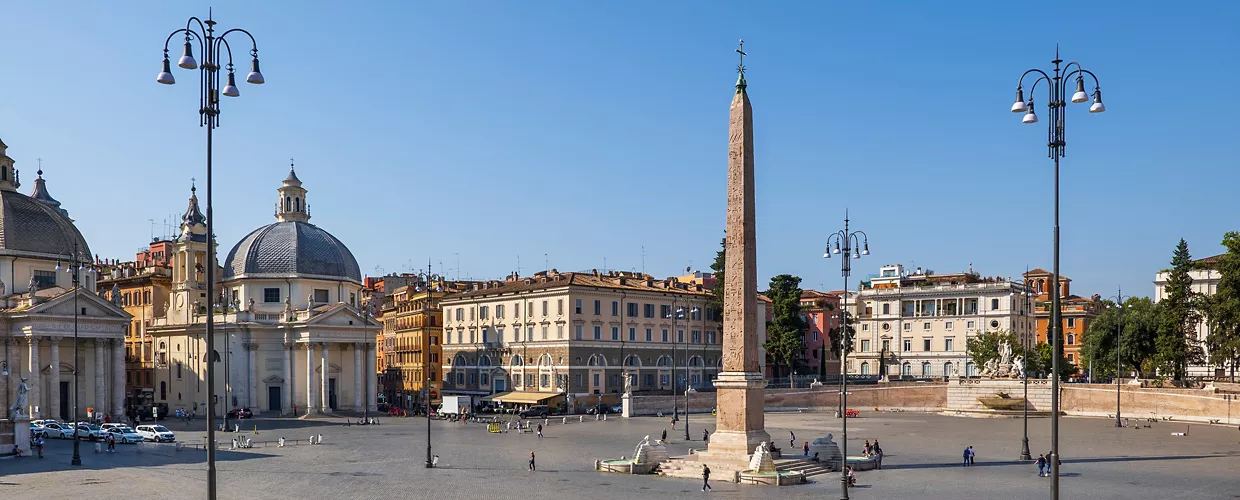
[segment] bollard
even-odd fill
[[[285,446],[285,439],[284,437],[280,437],[278,441],[278,447],[281,448]]]
[[[607,414],[605,413],[603,413],[602,418],[603,421],[606,421],[607,419]]]
[[[544,422],[543,425],[545,426],[549,425],[549,420],[548,418],[544,418]]]
[[[579,423],[583,423],[584,421],[584,415],[579,415]]]
[[[601,420],[601,415],[597,413],[595,414],[596,418],[596,422],[597,421]]]
[[[257,426],[258,425],[254,425],[253,435],[258,435]]]
[[[234,433],[238,433],[240,432],[240,428],[239,424],[234,424]]]
[[[566,424],[567,422],[567,416],[563,417],[562,424]]]

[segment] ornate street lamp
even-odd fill
[[[1115,301],[1117,308],[1117,328],[1115,345],[1116,355],[1116,371],[1115,375],[1116,383],[1116,406],[1115,427],[1122,427],[1121,414],[1121,361],[1120,352],[1122,339],[1123,323],[1123,313],[1126,306],[1123,301],[1122,286],[1117,291],[1117,295],[1109,298]]]
[[[849,219],[846,212],[844,229],[830,235],[826,241],[827,249],[824,253],[823,258],[831,258],[832,253],[841,255],[841,273],[843,277],[844,288],[842,305],[848,303],[848,281],[851,271],[851,260],[860,259],[862,255],[869,255],[868,244],[868,235],[861,231],[851,231],[849,227]],[[852,344],[848,335],[849,314],[845,306],[841,328],[841,381],[842,453],[841,466],[842,500],[849,499],[847,468],[847,368],[846,358]],[[834,240],[834,248],[831,247]]]
[[[79,353],[78,320],[79,315],[78,296],[81,275],[86,272],[95,273],[93,265],[87,267],[86,263],[90,261],[89,257],[81,254],[78,246],[75,242],[72,254],[68,261],[68,267],[57,264],[56,271],[63,270],[72,275],[72,280],[74,295],[74,318],[73,322],[74,336],[74,347],[73,382],[74,396],[73,415],[74,425],[73,452],[70,465],[77,466],[82,466],[80,451],[80,436],[77,429],[79,392]]]
[[[1060,239],[1059,216],[1059,159],[1065,155],[1065,117],[1067,94],[1067,81],[1075,78],[1075,91],[1070,98],[1072,103],[1083,103],[1091,99],[1084,89],[1084,77],[1088,75],[1095,85],[1092,104],[1088,110],[1092,113],[1105,112],[1099,83],[1095,75],[1073,60],[1062,68],[1057,47],[1052,74],[1036,68],[1025,71],[1018,81],[1015,100],[1010,109],[1013,113],[1025,113],[1022,122],[1029,124],[1038,122],[1033,97],[1039,83],[1046,82],[1048,94],[1048,111],[1051,118],[1048,123],[1048,156],[1054,160],[1054,221],[1051,319],[1047,334],[1052,343],[1051,395],[1052,399],[1051,455],[1048,459],[1052,469],[1051,500],[1059,500],[1059,367],[1063,349],[1059,259]],[[1036,76],[1031,87],[1028,102],[1023,98],[1023,78],[1032,74]]]
[[[206,226],[208,241],[206,281],[208,297],[214,298],[215,258],[212,201],[212,173],[213,131],[219,124],[220,105],[219,94],[230,97],[237,97],[241,94],[235,84],[234,67],[230,46],[226,38],[229,34],[242,33],[251,40],[251,71],[246,78],[247,83],[262,84],[266,81],[259,68],[256,41],[248,31],[238,28],[230,29],[216,37],[214,30],[215,23],[209,11],[208,19],[204,21],[196,17],[188,18],[185,28],[174,31],[166,38],[161,72],[157,76],[157,83],[169,85],[176,83],[171,73],[168,47],[172,37],[184,35],[183,53],[178,62],[179,67],[191,70],[199,69],[200,85],[200,126],[205,126],[207,133],[206,178]],[[208,443],[207,450],[208,473],[207,490],[208,500],[216,500],[215,421],[214,408],[210,406],[207,410]],[[212,306],[206,320],[207,351],[211,359],[206,368],[208,400],[215,401],[214,354],[214,311]],[[200,67],[193,55],[195,41],[204,59]],[[220,91],[220,69],[227,69],[227,81]],[[228,58],[227,66],[220,66],[221,56],[226,54]]]

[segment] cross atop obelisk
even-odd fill
[[[764,397],[765,379],[759,368],[759,338],[757,300],[753,132],[751,104],[747,95],[743,61],[743,40],[736,50],[740,55],[736,88],[730,110],[725,250],[723,371],[715,381],[718,400],[717,430],[711,437],[707,457],[722,459],[744,459],[759,443],[771,440],[764,428]]]

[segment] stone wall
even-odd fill
[[[980,402],[979,398],[995,398],[1000,393],[1005,393],[1012,399],[1019,400],[1025,396],[1025,388],[1023,382],[1019,380],[957,379],[947,384],[946,399],[946,409],[956,411],[991,411]],[[1030,411],[1050,411],[1052,391],[1048,380],[1039,380],[1035,379],[1029,381],[1028,399]]]
[[[1173,417],[1177,420],[1202,421],[1218,419],[1226,423],[1240,423],[1240,400],[1230,401],[1223,395],[1195,389],[1153,388],[1138,388],[1125,385],[1120,392],[1121,415],[1130,418],[1152,418]],[[1114,415],[1116,408],[1116,390],[1114,385],[1098,384],[1065,384],[1060,386],[1062,391],[1061,405],[1068,414],[1092,416]],[[1229,419],[1229,403],[1232,407]]]
[[[945,408],[947,396],[944,383],[915,383],[911,384],[891,384],[850,387],[848,406],[855,409],[892,408],[932,411]],[[769,410],[828,409],[833,410],[839,406],[839,386],[823,386],[818,388],[776,389],[767,388],[765,392],[765,408]],[[670,395],[655,396],[633,396],[632,401],[634,416],[653,415],[660,413],[671,416],[673,409],[673,401]],[[699,392],[690,395],[689,406],[692,412],[709,412],[716,405],[715,392]],[[676,396],[675,405],[684,410],[684,395]]]

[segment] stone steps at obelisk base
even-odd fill
[[[700,461],[697,454],[687,456],[673,457],[668,461],[660,464],[657,474],[661,476],[694,479],[701,479],[703,462],[711,468],[711,477],[717,480],[730,481],[735,477],[737,472],[748,469],[748,464],[740,461],[732,461],[720,462],[712,461],[706,462]],[[777,470],[789,472],[801,472],[807,477],[811,477],[829,474],[836,472],[825,464],[799,458],[779,459],[775,461]]]

